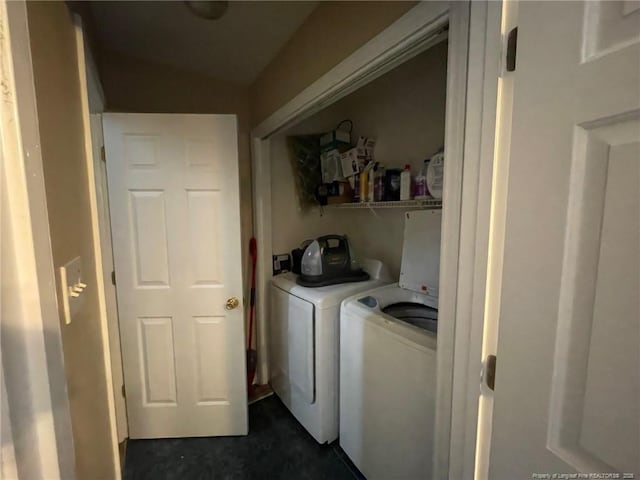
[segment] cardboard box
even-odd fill
[[[327,203],[328,205],[332,205],[348,203],[352,203],[352,196],[350,195],[345,195],[341,196],[333,196],[327,197]]]

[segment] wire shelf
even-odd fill
[[[438,199],[420,199],[418,200],[394,201],[366,202],[333,204],[325,206],[325,208],[336,209],[389,209],[393,208],[416,209],[442,209],[442,201]]]

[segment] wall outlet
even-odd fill
[[[291,271],[291,258],[289,254],[278,254],[273,256],[273,275],[277,275],[281,273]]]

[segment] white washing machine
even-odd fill
[[[354,463],[369,480],[384,479],[410,479],[431,478],[436,390],[437,315],[441,220],[441,211],[421,211],[406,213],[401,276],[399,283],[362,292],[345,300],[341,306],[340,347],[340,445]]]
[[[364,259],[361,266],[371,276],[368,281],[311,288],[298,285],[295,274],[289,273],[276,276],[272,279],[271,298],[271,314],[269,324],[270,383],[275,392],[297,419],[319,443],[332,442],[338,437],[339,313],[342,300],[359,292],[378,287],[391,280],[381,261]]]

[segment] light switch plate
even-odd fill
[[[60,284],[61,290],[65,324],[70,324],[73,318],[80,309],[84,301],[84,296],[83,292],[86,286],[83,280],[81,257],[76,257],[60,268]]]

